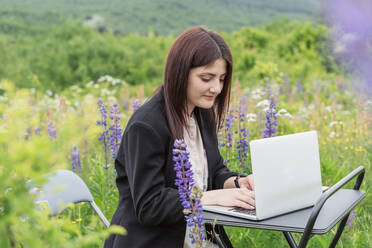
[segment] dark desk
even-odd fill
[[[352,172],[322,194],[317,203],[312,207],[293,212],[283,215],[259,221],[255,221],[204,211],[203,216],[205,222],[228,226],[252,228],[270,230],[282,231],[291,248],[306,247],[308,241],[313,234],[325,234],[341,220],[339,227],[330,247],[334,247],[338,241],[343,230],[350,212],[365,196],[365,192],[359,189],[364,176],[364,167],[359,167]],[[342,189],[340,188],[357,175],[359,175],[355,184],[354,189]],[[299,246],[290,232],[303,233]],[[216,233],[213,233],[221,248],[227,246],[221,241]]]

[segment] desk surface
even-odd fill
[[[203,214],[204,222],[209,223],[214,223],[229,226],[253,228],[262,229],[303,233],[312,210],[313,206],[308,208],[260,221],[254,221],[236,217],[204,211]],[[322,209],[319,214],[312,231],[313,234],[323,234],[328,232],[337,222],[354,208],[365,196],[365,192],[360,190],[344,189],[340,189],[326,201]]]

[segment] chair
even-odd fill
[[[82,179],[78,175],[71,171],[67,170],[58,170],[53,173],[47,175],[47,181],[42,187],[38,194],[37,198],[36,203],[47,203],[50,208],[52,212],[51,216],[55,216],[59,214],[67,207],[66,205],[70,203],[89,202],[92,207],[97,214],[105,225],[108,228],[110,224],[102,212],[96,204],[93,197],[88,188]]]

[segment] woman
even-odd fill
[[[232,72],[232,58],[229,48],[221,36],[198,25],[187,30],[178,37],[172,46],[166,62],[163,84],[158,87],[152,98],[135,112],[127,124],[115,163],[117,174],[116,182],[119,192],[119,205],[110,223],[126,227],[127,235],[112,235],[105,242],[105,248],[118,247],[191,247],[188,235],[183,210],[175,183],[174,163],[172,159],[173,140],[184,138],[189,152],[196,184],[204,192],[201,201],[202,205],[215,204],[226,206],[237,206],[253,210],[255,204],[254,199],[252,177],[239,177],[238,173],[231,172],[224,164],[218,148],[216,129],[221,123],[229,103]]]

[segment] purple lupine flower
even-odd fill
[[[372,94],[372,58],[371,54],[372,36],[372,1],[337,0],[339,1],[325,1],[325,12],[328,25],[329,24],[336,27],[332,29],[338,31],[334,33],[334,52],[338,58],[345,62],[351,70],[353,72],[364,82],[358,87],[361,91]],[[358,81],[354,79],[353,81]]]
[[[290,80],[288,74],[285,74],[284,77],[284,85],[280,86],[280,88],[279,92],[281,95],[285,95],[289,96],[291,91],[290,86]]]
[[[233,128],[235,116],[234,115],[234,110],[230,110],[228,113],[227,118],[225,120],[225,129],[226,141],[226,145],[229,149],[230,148],[232,147],[233,139]]]
[[[117,103],[114,103],[110,111],[110,119],[114,121],[114,122],[110,127],[110,138],[111,144],[110,142],[112,153],[112,158],[115,159],[117,155],[118,149],[119,149],[122,136],[122,128],[121,128],[119,120],[120,120],[120,115],[119,117],[120,112]]]
[[[36,135],[40,135],[41,133],[41,128],[40,127],[36,127],[35,129],[35,133]]]
[[[26,130],[25,135],[25,140],[27,140],[32,137],[32,127],[28,127]]]
[[[239,109],[241,113],[246,115],[247,113],[248,115],[248,107],[247,105],[248,99],[247,95],[243,94],[240,98],[239,105],[240,103],[239,108]]]
[[[220,126],[219,126],[217,134],[218,145],[221,147],[224,147],[225,146],[223,134],[223,125],[222,125]]]
[[[236,143],[237,153],[237,157],[239,161],[242,168],[246,169],[247,167],[247,161],[249,149],[248,140],[250,135],[250,131],[249,130],[246,126],[246,122],[245,117],[246,115],[243,109],[244,109],[245,105],[244,104],[244,99],[241,99],[239,109],[237,112],[238,116],[239,116],[238,121],[238,130],[237,132],[239,137]]]
[[[98,120],[97,122],[97,126],[102,126],[102,133],[101,131],[98,141],[99,139],[101,146],[102,144],[102,149],[104,152],[105,161],[105,165],[104,168],[107,169],[109,168],[108,152],[109,148],[110,140],[109,130],[107,128],[107,112],[106,108],[103,103],[102,99],[100,98],[97,103],[99,105],[99,109],[101,120]]]
[[[298,81],[299,82],[296,82],[295,86],[299,94],[303,94],[304,92],[304,87],[302,82]]]
[[[81,168],[80,155],[80,151],[75,144],[72,149],[71,156],[71,161],[72,169],[74,172],[81,173]]]
[[[278,119],[277,114],[277,110],[276,112],[277,105],[274,98],[272,91],[269,87],[267,90],[267,94],[270,102],[269,107],[266,112],[266,116],[265,114],[266,119],[264,131],[264,138],[266,138],[276,136],[278,122],[276,120]]]
[[[184,140],[176,139],[174,143],[173,153],[174,169],[176,173],[176,177],[175,184],[178,188],[179,195],[182,205],[184,209],[183,211],[187,225],[189,226],[191,231],[189,236],[194,244],[195,243],[197,247],[201,247],[205,239],[202,213],[203,209],[201,203],[200,204],[201,193],[197,186],[194,186],[193,172],[191,169],[192,165],[189,159],[189,153],[186,148],[188,148]]]
[[[226,161],[227,164],[229,161],[229,155],[232,151],[231,150],[233,146],[233,128],[235,116],[234,115],[234,110],[229,110],[225,116],[223,121],[224,125],[220,127],[221,130],[219,140],[220,138],[220,146],[226,147],[225,151],[226,153],[225,157]]]
[[[133,112],[134,113],[135,112],[140,108],[141,104],[140,100],[139,99],[135,99],[135,102],[134,100],[132,104]]]
[[[48,131],[49,137],[56,139],[56,131],[55,126],[52,120],[51,119],[48,123]]]
[[[353,224],[353,219],[355,219],[357,215],[357,213],[355,209],[349,216],[346,223],[347,226],[352,226]]]

